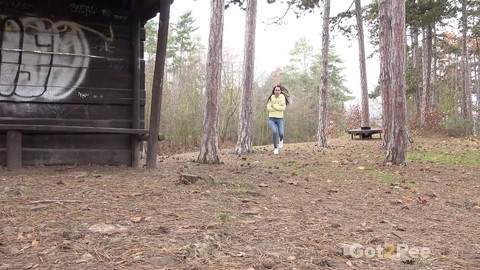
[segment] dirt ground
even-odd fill
[[[317,148],[314,143],[286,144],[280,155],[274,157],[269,146],[256,147],[255,153],[241,157],[234,154],[232,149],[222,149],[222,165],[200,165],[193,162],[197,153],[159,156],[158,169],[148,171],[142,168],[79,166],[30,167],[14,172],[0,169],[0,269],[237,269],[241,270],[288,269],[480,269],[480,139],[417,138],[409,147],[410,154],[407,166],[383,165],[383,152],[380,140],[330,140],[328,149]]]

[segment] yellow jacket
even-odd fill
[[[286,108],[286,100],[284,95],[282,94],[281,93],[277,99],[274,94],[272,94],[267,105],[267,109],[269,113],[269,117],[276,118],[283,118],[283,115]]]

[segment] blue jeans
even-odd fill
[[[284,136],[284,119],[282,118],[274,118],[270,117],[268,121],[269,127],[271,128],[272,132],[272,139],[274,147],[274,148],[278,148],[278,144],[277,135],[279,138],[279,140],[283,140]]]

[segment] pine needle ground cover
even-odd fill
[[[383,165],[383,152],[380,140],[331,140],[327,149],[317,148],[314,143],[286,144],[279,155],[273,155],[269,146],[258,146],[252,155],[236,156],[231,148],[222,150],[222,165],[201,165],[194,163],[197,153],[188,153],[160,156],[157,169],[150,171],[140,168],[81,166],[30,167],[14,172],[0,169],[0,269],[297,269],[474,269],[480,265],[480,157],[480,141],[471,139],[417,139],[409,146],[408,165],[403,167]]]

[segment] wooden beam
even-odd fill
[[[15,170],[23,168],[22,167],[22,133],[19,131],[11,130],[7,132],[7,168],[11,170]]]
[[[169,23],[170,13],[170,1],[158,0],[160,3],[160,23],[158,31],[157,42],[156,57],[152,90],[152,97],[150,119],[148,144],[146,165],[147,169],[152,169],[156,168],[158,148],[158,141],[156,137],[159,132],[163,84],[165,65]]]
[[[142,141],[148,141],[149,139],[149,134],[142,134],[141,136],[140,134],[139,140]],[[157,137],[157,140],[160,141],[164,141],[166,137],[165,136],[163,133],[159,133]]]
[[[136,134],[138,135],[147,134],[149,130],[141,129],[117,128],[100,127],[80,126],[58,126],[36,125],[31,125],[9,124],[0,124],[0,131],[7,131],[7,133],[10,131],[19,131],[31,133],[53,133],[51,132],[60,133],[64,132],[67,133],[96,133],[119,134]]]

